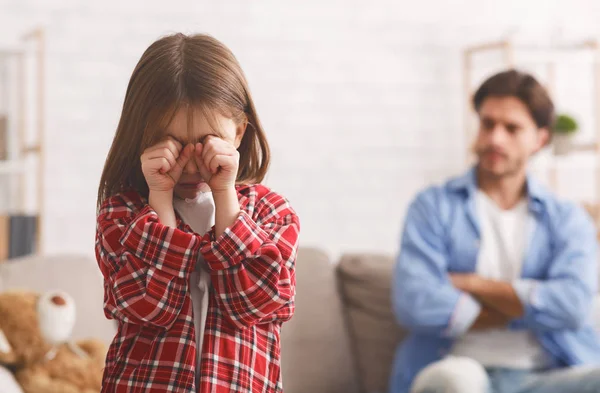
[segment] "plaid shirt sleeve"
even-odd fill
[[[105,293],[104,308],[107,317],[135,324],[148,324],[168,329],[175,322],[185,299],[187,282],[198,257],[201,240],[197,235],[162,225],[159,221],[156,212],[147,205],[136,211],[124,197],[114,197],[103,203],[98,216],[96,242],[96,256],[104,277]]]
[[[254,209],[243,210],[235,221],[217,240],[204,242],[201,251],[210,270],[218,303],[226,318],[239,328],[249,327],[257,323],[276,320],[285,321],[292,317],[294,309],[295,281],[295,263],[300,225],[298,217],[285,198],[273,192],[269,192],[258,200]]]

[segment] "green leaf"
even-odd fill
[[[572,134],[576,132],[579,128],[577,121],[572,117],[566,114],[560,114],[556,119],[553,129],[553,131],[557,133],[568,134]]]

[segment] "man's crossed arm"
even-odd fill
[[[471,327],[471,330],[482,330],[507,326],[511,320],[519,318],[523,316],[524,310],[523,306],[516,292],[511,283],[507,282],[487,279],[475,274],[470,273],[468,274],[450,274],[450,278],[453,284],[456,288],[472,295],[482,306],[481,310],[477,318]]]

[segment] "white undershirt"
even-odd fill
[[[208,306],[210,286],[210,274],[202,257],[200,257],[190,278],[190,287],[193,309],[193,313],[196,336],[197,357],[196,360],[196,375],[197,381],[199,381],[200,367],[200,363]],[[174,198],[174,207],[184,222],[190,226],[195,233],[202,235],[209,231],[214,224],[215,220],[215,207],[213,197],[211,192],[201,193],[195,200]]]
[[[535,220],[528,210],[527,203],[525,199],[509,210],[503,210],[482,191],[478,191],[476,197],[477,211],[480,223],[481,235],[480,247],[476,269],[477,274],[490,279],[512,282],[521,277],[522,265],[531,232],[535,226]],[[547,358],[541,346],[530,332],[526,330],[514,331],[505,328],[474,332],[468,332],[456,341],[452,351],[452,355],[469,357],[488,367],[501,367],[523,369],[534,369],[543,367]]]

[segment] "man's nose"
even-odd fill
[[[495,144],[500,144],[504,143],[508,135],[506,128],[501,125],[496,125],[490,134],[490,141]]]

